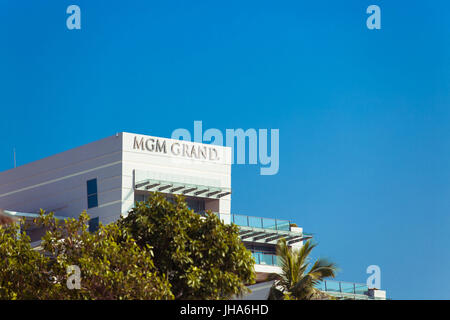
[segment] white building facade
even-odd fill
[[[126,215],[137,201],[142,201],[152,192],[160,192],[170,198],[178,194],[184,195],[189,207],[200,214],[208,210],[216,213],[226,223],[234,223],[239,226],[241,239],[249,250],[251,250],[256,261],[255,270],[261,280],[269,273],[280,272],[275,253],[277,240],[284,236],[290,246],[300,247],[305,239],[311,238],[304,234],[302,229],[285,220],[264,218],[231,213],[231,148],[129,133],[125,132],[15,168],[0,173],[0,209],[4,209],[3,214],[31,219],[37,215],[42,208],[60,218],[77,217],[84,209],[89,213],[93,227],[100,221],[104,224],[113,222]],[[31,240],[38,240],[42,234],[31,228]]]
[[[77,217],[83,210],[87,211],[91,218],[106,224],[116,221],[122,215],[126,215],[134,205],[135,201],[145,200],[149,193],[156,191],[166,194],[169,198],[177,194],[184,195],[189,206],[195,211],[201,213],[208,210],[217,213],[225,223],[234,223],[240,226],[242,239],[248,248],[253,251],[258,264],[257,271],[267,273],[276,271],[275,245],[278,239],[283,236],[287,238],[291,245],[297,246],[301,245],[303,236],[301,228],[291,226],[289,221],[231,214],[231,148],[135,134],[125,132],[0,173],[0,208],[10,213],[30,218],[42,209],[53,212],[57,217]]]
[[[77,148],[0,173],[0,208],[22,212],[37,213],[41,208],[62,217],[76,217],[85,209],[91,217],[97,217],[106,224],[117,220],[121,214],[126,214],[138,199],[150,191],[157,191],[173,194],[184,194],[188,199],[197,198],[204,201],[205,210],[230,214],[231,184],[231,155],[229,148],[126,133],[118,134]],[[151,184],[144,184],[147,179]],[[207,189],[211,192],[200,192]]]

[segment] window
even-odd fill
[[[205,201],[201,199],[197,199],[187,198],[186,201],[188,207],[193,210],[197,213],[200,213],[205,211]]]
[[[203,199],[189,198],[185,198],[186,203],[189,209],[191,209],[196,213],[201,213],[205,212],[205,202]],[[175,204],[175,198],[174,198],[171,196],[166,196],[167,200],[172,203]]]
[[[99,227],[99,217],[95,217],[97,218],[93,218],[89,220],[89,232],[91,232],[92,233],[97,231]]]
[[[143,194],[135,194],[135,201],[138,202],[145,202],[147,197]]]
[[[97,185],[97,179],[92,179],[87,181],[87,197],[88,209],[91,208],[97,207],[98,205]]]

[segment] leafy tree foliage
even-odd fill
[[[318,300],[331,299],[330,296],[322,292],[315,287],[318,283],[326,278],[330,277],[334,278],[337,268],[335,264],[324,259],[318,259],[311,265],[309,256],[311,252],[317,245],[308,240],[300,249],[294,250],[287,245],[286,241],[283,237],[278,243],[277,250],[277,254],[282,270],[281,274],[271,274],[268,280],[275,280],[273,285],[270,290],[268,300],[279,300],[283,299],[292,300]]]
[[[164,196],[155,193],[151,195],[147,201],[138,203],[128,216],[119,221],[119,225],[142,247],[150,245],[153,249],[155,265],[159,272],[168,276],[172,291],[176,299],[226,299],[246,292],[245,284],[254,283],[254,260],[239,238],[237,226],[224,224],[216,215],[210,212],[203,217],[189,209],[181,196],[176,197],[175,202],[170,202]]]
[[[158,273],[153,264],[151,248],[147,246],[141,247],[130,237],[125,235],[116,223],[105,226],[100,224],[98,232],[89,233],[87,229],[88,216],[84,211],[78,219],[66,219],[64,223],[57,222],[52,213],[46,216],[42,210],[41,215],[35,222],[48,230],[42,240],[42,250],[38,252],[30,247],[30,240],[25,231],[19,231],[18,224],[0,228],[0,298],[5,299],[173,299],[170,286],[165,276]],[[80,289],[74,289],[70,290],[67,286],[67,266],[77,265],[81,269]]]
[[[30,239],[25,233],[21,231],[18,224],[11,224],[0,226],[0,299],[37,299],[40,297],[47,297],[52,285],[49,279],[49,274],[47,270],[49,259],[31,248]]]

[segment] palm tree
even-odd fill
[[[270,290],[268,300],[279,300],[287,298],[302,300],[314,300],[331,299],[328,295],[315,288],[316,285],[326,278],[330,277],[334,278],[337,268],[335,264],[325,259],[317,259],[309,269],[310,261],[309,253],[317,246],[309,240],[298,250],[291,249],[287,244],[286,239],[282,238],[278,243],[277,248],[277,254],[280,264],[282,270],[281,274],[270,274],[268,280],[275,280]]]

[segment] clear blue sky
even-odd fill
[[[393,299],[450,298],[450,1],[440,1],[297,1],[197,1],[111,1],[89,0],[54,1],[0,0],[0,171],[13,166],[12,149],[16,146],[18,165],[23,164],[123,131],[169,137],[176,127],[192,129],[194,120],[202,120],[204,128],[280,128],[280,172],[274,176],[259,176],[259,166],[234,166],[232,177],[233,196],[232,209],[235,213],[290,219],[314,234],[319,244],[315,254],[336,260],[341,269],[338,280],[365,282],[367,265],[378,264],[382,272],[381,284]],[[66,7],[71,4],[80,5],[82,13],[82,31],[69,31],[66,27]],[[371,31],[366,28],[366,7],[371,4],[380,5],[382,12],[382,30]]]

